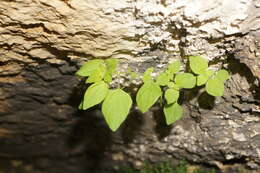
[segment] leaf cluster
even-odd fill
[[[87,89],[81,102],[79,106],[79,109],[85,110],[98,104],[102,103],[102,112],[107,123],[112,131],[115,131],[122,123],[126,118],[129,113],[130,109],[132,106],[132,99],[128,93],[119,88],[117,89],[109,89],[109,83],[112,82],[113,76],[116,72],[116,68],[118,63],[118,59],[109,59],[105,60],[92,60],[84,64],[75,74],[79,76],[87,77],[86,82],[91,84]]]
[[[175,61],[169,64],[167,68],[156,77],[152,75],[154,69],[152,67],[147,69],[142,76],[143,83],[137,92],[136,97],[136,103],[141,112],[144,113],[148,111],[159,99],[163,105],[163,110],[167,124],[169,125],[180,119],[182,117],[183,111],[181,106],[178,101],[179,99],[181,89],[191,89],[197,86],[205,85],[207,93],[213,96],[222,96],[224,91],[224,83],[229,77],[228,72],[224,69],[217,71],[210,70],[208,67],[208,61],[200,56],[190,56],[188,60],[191,71],[190,73],[186,72],[181,72],[182,66],[181,61]],[[113,79],[114,75],[118,73],[117,71],[118,59],[112,59],[102,60],[98,59],[96,60],[91,60],[84,64],[75,74],[79,76],[86,77],[86,83],[92,84],[87,89],[79,108],[85,110],[98,104],[102,103],[102,112],[107,123],[111,130],[113,131],[117,130],[124,121],[129,113],[133,103],[132,99],[129,94],[120,88],[114,89],[110,89],[109,84]],[[133,72],[130,68],[127,73],[133,78],[137,77],[137,74]]]
[[[226,70],[222,69],[218,71],[215,71],[208,69],[208,61],[203,58],[199,56],[190,56],[189,59],[190,67],[193,73],[194,73],[198,76],[196,76],[197,80],[197,86],[199,86],[206,85],[206,89],[207,93],[213,96],[222,96],[224,92],[224,83],[228,78],[229,80],[229,74]]]

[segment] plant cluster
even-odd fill
[[[136,104],[142,113],[146,112],[160,99],[163,106],[163,110],[167,124],[169,125],[180,119],[182,117],[183,111],[178,101],[181,89],[191,89],[197,86],[205,86],[207,93],[213,96],[222,96],[224,92],[224,82],[230,77],[227,71],[223,69],[215,71],[208,69],[208,61],[200,56],[191,56],[188,58],[189,62],[190,72],[181,72],[182,66],[181,61],[175,61],[169,64],[167,68],[156,77],[152,77],[153,67],[149,68],[141,75],[143,83],[137,92],[136,97]],[[85,110],[98,104],[102,104],[102,110],[105,120],[112,131],[116,131],[124,121],[129,113],[133,103],[131,96],[121,88],[119,87],[115,89],[110,86],[111,82],[118,76],[117,68],[118,64],[118,59],[108,59],[104,60],[98,59],[91,60],[84,64],[75,74],[79,76],[86,77],[86,83],[91,85],[87,89],[79,106],[79,109]],[[135,73],[130,70],[128,72],[132,77],[136,77]]]
[[[191,171],[188,171],[188,166],[189,166],[187,162],[185,161],[180,161],[180,163],[175,167],[172,166],[169,162],[165,162],[153,164],[146,162],[143,168],[139,170],[129,167],[121,168],[119,171],[119,173],[187,173]],[[193,173],[215,173],[217,172],[213,169],[208,170],[208,171],[201,169],[196,169],[191,172]]]

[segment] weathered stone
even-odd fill
[[[260,97],[259,84],[260,74],[259,70],[260,46],[260,11],[259,0],[207,0],[137,0],[113,0],[109,1],[103,0],[1,0],[0,5],[0,144],[0,157],[8,172],[56,173],[63,172],[108,172],[112,165],[131,163],[139,168],[145,159],[155,162],[164,160],[185,158],[196,163],[212,164],[219,167],[231,163],[237,163],[249,166],[255,170],[260,169],[260,128],[259,103]],[[217,67],[223,65],[230,70],[231,78],[226,84],[225,96],[218,98],[213,98],[200,89],[183,92],[185,114],[184,118],[167,128],[161,110],[156,107],[144,115],[134,110],[117,133],[111,133],[97,107],[85,112],[78,111],[77,107],[84,89],[74,73],[84,61],[89,59],[114,57],[122,59],[120,71],[130,66],[136,71],[143,72],[147,67],[154,66],[157,73],[171,60],[180,59],[185,62],[185,56],[199,54],[209,59],[211,64]],[[127,75],[117,82],[127,85]]]

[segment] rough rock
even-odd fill
[[[106,172],[112,165],[131,163],[137,166],[146,159],[154,162],[175,158],[179,159],[184,158],[196,163],[209,164],[218,166],[236,163],[244,165],[256,170],[260,168],[260,109],[259,105],[260,99],[259,83],[260,77],[260,0],[195,0],[120,0],[95,0],[1,0],[0,5],[0,144],[0,160],[9,172],[57,173],[72,172],[84,173],[89,171]],[[133,66],[136,71],[142,71],[151,65],[159,69],[173,59],[180,59],[185,62],[186,55],[202,55],[210,60],[211,64],[229,69],[232,76],[226,85],[226,92],[223,97],[214,99],[200,89],[183,92],[183,104],[185,108],[185,117],[170,127],[166,127],[161,110],[156,107],[144,115],[134,110],[119,131],[113,134],[109,131],[98,109],[83,112],[77,111],[77,105],[84,90],[79,80],[74,75],[80,64],[89,59],[114,57],[122,60],[126,66]]]

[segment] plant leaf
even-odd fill
[[[151,67],[149,68],[145,71],[142,79],[144,83],[151,82],[152,80],[151,73],[152,73],[154,69]]]
[[[91,60],[85,63],[76,73],[76,75],[81,76],[82,76],[86,77],[91,75],[93,71],[94,71],[99,68],[99,67],[103,62],[104,64],[104,60],[96,59],[95,60]]]
[[[224,92],[224,83],[217,78],[213,78],[209,79],[206,85],[206,89],[207,93],[213,96],[222,96]]]
[[[182,107],[177,103],[172,103],[174,104],[166,105],[165,105],[163,110],[165,115],[167,125],[169,125],[180,119],[181,119],[183,112]]]
[[[119,59],[110,58],[112,59],[107,59],[106,58],[105,63],[107,67],[107,70],[111,75],[115,72],[119,61],[117,60]]]
[[[100,64],[98,69],[94,70],[90,75],[86,81],[86,83],[94,83],[102,80],[104,76],[106,71],[106,66],[105,68],[104,64]]]
[[[178,59],[177,61],[175,61],[168,65],[167,71],[166,72],[171,75],[172,75],[180,71],[181,63]]]
[[[152,82],[147,82],[149,83],[144,83],[140,89],[138,90],[136,98],[137,105],[138,107],[143,113],[147,111],[158,99],[162,94],[160,87],[156,84]]]
[[[221,70],[220,70],[217,72],[215,77],[219,79],[220,81],[225,82],[228,78],[229,80],[230,75],[229,75],[228,71],[227,71],[223,69]]]
[[[167,73],[162,73],[157,77],[156,82],[157,84],[161,86],[166,86],[170,80],[170,79]]]
[[[191,70],[196,74],[202,74],[208,67],[208,61],[200,56],[190,56],[189,58],[189,62]]]
[[[86,91],[84,95],[82,109],[85,110],[102,102],[106,96],[108,92],[108,86],[105,82],[101,81],[96,83],[95,83],[90,86]]]
[[[179,91],[177,91],[173,89],[168,89],[165,91],[165,95],[164,95],[167,102],[167,104],[171,104],[175,102],[177,102],[177,101],[179,97]]]
[[[202,74],[198,76],[197,77],[197,86],[200,86],[206,84],[206,83],[208,79],[208,77],[203,74]]]
[[[178,91],[180,89],[178,85],[177,85],[173,82],[168,82],[167,86],[170,88],[174,89]]]
[[[197,86],[200,86],[206,84],[206,83],[210,77],[214,74],[214,71],[210,70],[207,70],[198,76],[197,77]]]
[[[107,70],[104,76],[104,81],[108,83],[112,82],[112,77],[111,72],[110,74]]]
[[[167,85],[169,88],[173,88],[175,84],[175,83],[170,81],[170,82],[167,83]]]
[[[105,99],[102,105],[102,112],[106,121],[108,125],[112,131],[116,131],[126,118],[132,105],[132,101],[131,97],[127,93],[120,89],[116,89],[116,90],[111,91]]]
[[[83,100],[82,100],[79,105],[78,108],[79,110],[83,110]]]
[[[196,78],[193,74],[189,73],[179,73],[181,74],[177,74],[175,78],[175,83],[181,88],[185,88],[189,89],[194,87],[196,84]]]

